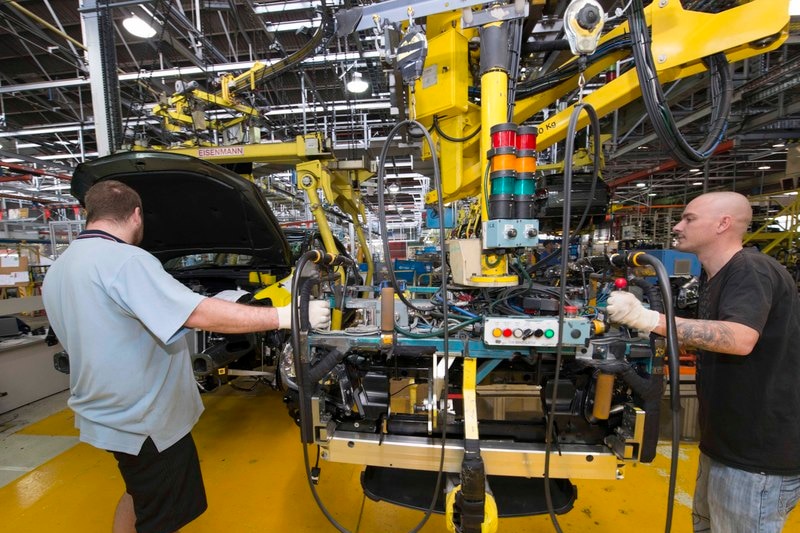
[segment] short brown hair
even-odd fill
[[[85,196],[85,203],[88,223],[100,220],[110,220],[121,223],[127,220],[133,213],[136,207],[142,208],[141,198],[135,190],[121,182],[113,180],[106,180],[94,184],[87,192]]]

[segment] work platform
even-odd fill
[[[315,505],[305,478],[299,430],[286,413],[279,393],[259,385],[254,391],[245,393],[226,386],[203,397],[206,409],[193,434],[198,446],[210,507],[198,520],[182,529],[182,533],[321,532],[335,531]],[[39,416],[25,408],[0,415],[0,486],[0,514],[4,533],[108,533],[116,503],[124,487],[111,454],[78,442],[71,411],[65,408],[66,392],[47,399],[54,413],[35,423],[28,423]],[[558,518],[564,532],[616,532],[663,533],[668,483],[670,445],[664,441],[653,464],[629,464],[624,481],[575,481],[579,496],[572,511]],[[318,491],[334,517],[350,530],[362,533],[389,533],[410,531],[420,520],[422,513],[363,498],[359,466],[323,462]],[[698,451],[695,443],[682,443],[672,532],[685,533],[692,531],[690,509]],[[554,532],[547,516],[501,519],[499,533]],[[421,529],[422,533],[446,532],[443,516],[436,515]],[[784,533],[800,533],[800,513],[794,513]]]

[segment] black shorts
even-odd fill
[[[119,452],[113,452],[126,486],[126,492],[132,496],[136,518],[136,533],[173,533],[202,514],[208,508],[197,451],[190,432],[175,444],[159,453],[152,440],[148,436],[138,456]]]

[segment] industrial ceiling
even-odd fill
[[[151,110],[160,101],[193,81],[203,90],[214,91],[222,73],[243,73],[257,61],[270,65],[287,61],[291,67],[263,77],[247,95],[247,103],[258,110],[261,140],[287,141],[305,133],[320,132],[333,141],[336,155],[341,159],[376,158],[388,131],[401,118],[405,108],[395,88],[395,70],[382,58],[383,50],[377,32],[367,30],[338,38],[333,31],[334,15],[339,10],[371,3],[346,0],[271,1],[237,0],[168,0],[136,1],[20,0],[0,2],[0,154],[3,170],[0,198],[58,205],[75,204],[68,194],[70,173],[80,161],[98,156],[83,16],[100,14],[113,40],[100,52],[113,62],[119,80],[120,146],[168,146],[186,139],[187,132],[168,131]],[[726,135],[705,167],[689,168],[674,161],[656,138],[641,102],[633,102],[602,118],[601,128],[608,136],[604,144],[605,168],[602,175],[613,191],[613,200],[627,206],[679,205],[705,187],[759,194],[795,189],[798,185],[792,161],[797,157],[800,138],[800,42],[794,17],[789,38],[779,49],[733,65],[734,101]],[[710,103],[708,76],[700,75],[665,85],[671,109],[690,141],[700,138],[707,128]],[[401,218],[420,210],[431,167],[419,158],[418,147],[411,143],[392,152],[392,175],[401,191],[393,196],[393,214]],[[559,21],[568,1],[532,1],[524,38],[530,43],[563,38]],[[527,52],[520,63],[527,77],[544,76],[569,57],[565,51]],[[300,195],[284,177],[269,183],[276,209],[296,218]],[[133,37],[121,23],[133,13],[153,24],[157,34],[151,38]],[[682,1],[686,10],[719,11],[744,2]],[[344,83],[357,70],[369,83],[369,90],[357,96],[345,90]],[[533,125],[577,95],[577,91],[532,118]],[[610,14],[625,7],[626,2],[604,1],[603,6]],[[559,147],[539,155],[540,164],[559,157]],[[374,186],[364,188],[365,203],[375,209]],[[608,73],[588,81],[587,92],[605,83]],[[263,168],[264,176],[279,169]]]

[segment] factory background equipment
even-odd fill
[[[788,117],[797,112],[790,67],[796,62],[787,1],[755,0],[709,7],[703,2],[510,2],[462,2],[455,11],[446,3],[231,2],[203,6],[218,15],[212,23],[200,7],[187,10],[178,2],[144,2],[115,6],[88,0],[78,9],[84,43],[57,27],[16,1],[1,6],[4,17],[31,27],[42,42],[61,42],[47,52],[70,67],[42,86],[16,67],[0,86],[4,132],[13,150],[2,150],[10,188],[1,201],[29,202],[63,222],[80,217],[74,201],[97,179],[122,179],[153,198],[147,221],[177,228],[186,205],[212,212],[198,232],[214,242],[196,243],[188,232],[178,233],[177,254],[156,239],[142,244],[172,263],[178,278],[205,295],[244,287],[248,304],[292,304],[295,324],[306,325],[308,301],[326,297],[334,310],[331,331],[294,330],[291,337],[197,335],[194,363],[198,383],[208,391],[235,376],[249,376],[281,389],[303,445],[309,484],[315,497],[320,465],[310,466],[309,447],[324,461],[363,465],[362,488],[369,497],[423,510],[422,526],[433,511],[445,513],[450,530],[467,533],[500,529],[502,517],[548,513],[559,531],[557,516],[572,509],[577,495],[571,479],[622,479],[627,464],[654,460],[666,376],[681,375],[674,326],[666,342],[606,323],[603,306],[611,290],[629,290],[669,316],[689,312],[696,301],[697,262],[669,250],[668,227],[684,202],[700,190],[780,187],[779,232],[768,231],[778,220],[767,216],[752,240],[779,233],[766,244],[796,268],[794,174],[789,175],[797,145],[764,144],[787,137],[772,110],[754,104],[769,99]],[[392,244],[420,241],[425,226],[430,269],[402,268]],[[313,226],[315,246],[293,257],[280,223]],[[117,31],[130,8],[154,34],[134,40]],[[674,440],[680,428],[678,387],[669,387]],[[675,439],[665,529],[671,526],[677,444]],[[237,263],[214,255],[223,273],[197,267],[209,254],[237,255]],[[774,158],[783,161],[782,177],[765,178]],[[317,497],[320,508],[338,530],[345,530]],[[274,263],[243,262],[263,251]],[[593,244],[607,230],[603,254]],[[24,224],[5,224],[6,232],[26,230]],[[242,224],[223,231],[225,217]],[[544,255],[545,239],[560,246]]]

